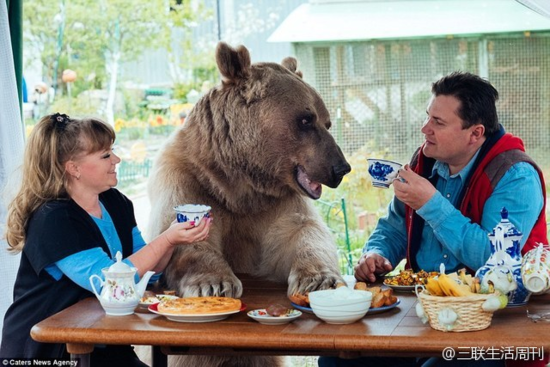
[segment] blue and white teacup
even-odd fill
[[[388,188],[393,181],[398,175],[398,171],[402,166],[401,164],[390,160],[373,158],[368,158],[368,171],[372,179],[373,186],[383,188]]]
[[[200,221],[203,217],[210,218],[210,213],[211,207],[206,205],[196,204],[175,205],[174,209],[176,212],[176,218],[179,223],[183,222],[194,221],[194,225],[198,226]]]

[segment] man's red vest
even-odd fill
[[[510,134],[506,133],[492,145],[483,158],[478,156],[478,165],[472,168],[474,170],[466,184],[464,195],[460,204],[460,212],[474,223],[480,224],[485,203],[491,195],[499,180],[515,162],[526,162],[532,164],[539,174],[543,192],[543,208],[522,250],[522,255],[534,247],[539,243],[548,244],[546,217],[546,194],[544,178],[540,169],[525,153],[524,145],[521,139]],[[421,234],[412,235],[422,229],[414,229],[419,220],[413,220],[415,212],[411,207],[405,206],[405,215],[408,239],[408,247],[407,254],[408,266],[414,268],[416,252],[420,245]],[[411,167],[417,173],[427,178],[431,173],[431,168],[435,161],[424,156],[421,147],[411,161]]]

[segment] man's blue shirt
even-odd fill
[[[538,218],[543,206],[543,199],[541,183],[537,172],[531,164],[523,162],[514,164],[502,177],[485,204],[480,225],[473,223],[459,211],[458,197],[471,170],[477,153],[459,173],[451,176],[447,164],[436,161],[431,175],[439,175],[436,186],[437,191],[429,201],[416,212],[425,220],[420,247],[416,257],[419,268],[428,271],[439,271],[440,264],[444,263],[447,271],[455,271],[465,266],[475,270],[483,266],[491,253],[491,246],[488,235],[501,219],[500,213],[503,206],[508,210],[510,221],[524,234],[520,244],[523,246]],[[389,206],[387,216],[381,218],[375,230],[367,242],[363,252],[375,252],[385,257],[395,266],[406,256],[407,244],[407,235],[405,225],[405,205],[394,197]]]

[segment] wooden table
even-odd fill
[[[32,338],[41,342],[66,343],[69,352],[82,360],[80,366],[85,365],[95,344],[144,345],[154,345],[154,365],[163,365],[167,362],[164,354],[216,354],[313,355],[337,355],[349,357],[362,355],[421,356],[440,356],[444,348],[451,347],[457,350],[475,347],[482,348],[525,347],[543,348],[547,354],[550,349],[550,324],[543,322],[535,323],[526,318],[526,307],[531,312],[550,312],[550,294],[533,297],[527,306],[500,310],[495,313],[490,328],[481,331],[461,333],[435,331],[421,322],[415,311],[416,296],[411,293],[397,293],[401,302],[397,307],[384,313],[367,315],[360,321],[347,325],[331,325],[325,323],[312,314],[305,314],[290,324],[277,326],[262,325],[251,319],[243,312],[231,315],[226,320],[209,323],[181,323],[168,320],[164,317],[141,309],[131,316],[107,316],[95,298],[86,299],[35,325],[31,331]],[[291,306],[286,296],[286,285],[252,279],[242,274],[244,290],[241,300],[246,304],[248,310],[263,308],[275,303]],[[159,348],[164,352],[159,358]]]

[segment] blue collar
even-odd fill
[[[480,152],[479,148],[471,159],[463,169],[457,173],[451,176],[449,169],[448,164],[440,161],[436,161],[432,169],[431,174],[429,178],[432,179],[436,174],[445,179],[460,177],[463,184],[468,177]]]

